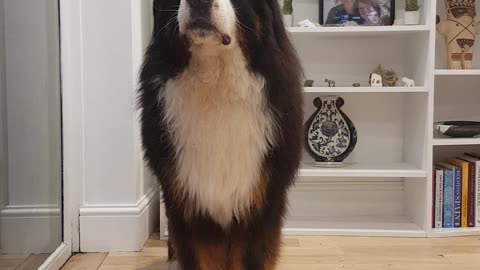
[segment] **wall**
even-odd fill
[[[3,168],[1,172],[8,172],[8,201],[6,206],[0,213],[0,229],[1,239],[0,244],[3,252],[19,253],[34,252],[50,253],[61,243],[61,154],[60,80],[59,53],[58,4],[55,0],[34,0],[24,1],[6,0],[1,2],[4,9],[2,22],[4,31],[4,57],[3,104],[3,133],[8,141],[7,159],[8,168]],[[1,179],[5,179],[5,173]]]
[[[158,225],[158,186],[144,167],[135,104],[139,69],[141,65],[143,53],[150,35],[152,7],[150,1],[140,0],[83,0],[79,8],[79,37],[81,44],[78,54],[81,59],[82,103],[72,105],[80,107],[76,111],[83,120],[81,145],[83,167],[80,188],[83,194],[80,198],[80,250],[84,252],[101,251],[133,251],[140,250],[148,236]]]

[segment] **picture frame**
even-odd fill
[[[339,26],[350,25],[373,26],[378,26],[393,25],[395,18],[395,0],[319,0],[319,23],[324,26]]]

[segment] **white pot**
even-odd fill
[[[293,15],[283,15],[283,20],[286,28],[287,27],[293,27],[294,25],[294,20]]]
[[[404,22],[407,25],[418,25],[420,22],[420,12],[418,11],[405,11]]]

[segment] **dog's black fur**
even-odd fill
[[[294,182],[299,164],[302,146],[302,72],[298,59],[285,31],[277,0],[231,0],[238,19],[244,27],[238,33],[238,39],[250,72],[262,75],[265,79],[266,85],[264,90],[269,109],[273,112],[276,122],[275,144],[264,158],[263,162],[265,193],[265,203],[257,208],[244,221],[233,220],[228,230],[224,229],[205,214],[194,214],[192,218],[186,218],[184,213],[193,207],[194,202],[178,198],[178,188],[175,181],[176,162],[174,145],[168,132],[165,120],[165,104],[158,100],[159,93],[163,91],[166,81],[179,75],[188,66],[190,57],[189,41],[179,34],[176,18],[180,0],[154,0],[154,29],[151,43],[146,53],[141,74],[141,86],[139,92],[139,104],[141,111],[141,128],[146,160],[161,184],[166,211],[169,222],[169,258],[178,260],[182,270],[219,269],[246,269],[250,270],[271,269],[275,266],[280,243],[280,235],[287,203],[287,190]],[[210,267],[205,265],[205,252],[211,252]]]

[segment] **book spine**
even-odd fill
[[[475,168],[476,174],[476,178],[475,183],[476,181],[476,186],[475,191],[476,189],[476,196],[475,194],[476,200],[475,210],[476,214],[476,227],[480,227],[480,161],[477,161],[476,164],[476,170]],[[465,153],[465,155],[476,159],[480,159],[480,155],[479,154],[471,153]]]
[[[455,170],[454,168],[454,227],[458,228],[461,227],[461,208],[462,188],[462,184],[461,173],[460,169],[456,168]]]
[[[436,208],[435,215],[435,228],[442,228],[443,222],[443,174],[443,170],[437,170],[436,173],[436,197],[435,210]]]
[[[435,214],[436,212],[436,177],[436,172],[434,168],[432,171],[432,208],[431,206],[432,212],[431,211],[432,217],[432,228],[435,228],[436,226]]]
[[[452,171],[445,170],[444,173],[444,182],[443,211],[443,228],[452,228],[453,226],[453,175]]]
[[[468,196],[467,217],[467,226],[470,227],[475,227],[476,222],[475,220],[476,216],[475,213],[476,211],[475,206],[476,202],[475,189],[476,183],[475,185],[476,179],[476,164],[472,162],[469,162],[469,166],[468,185]]]
[[[468,167],[468,163],[463,163],[461,168],[462,180],[462,194],[461,223],[461,227],[464,228],[468,227],[468,214],[467,210],[468,206],[468,178],[469,172]]]
[[[476,221],[475,225],[476,227],[480,227],[480,161],[477,161],[476,164],[476,205]]]

